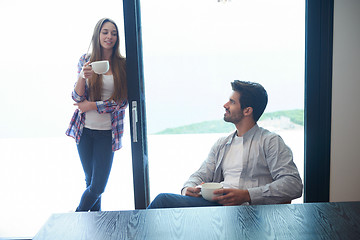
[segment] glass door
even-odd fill
[[[143,45],[144,74],[146,88],[148,147],[151,200],[160,192],[179,193],[184,183],[206,158],[211,147],[220,136],[224,136],[234,130],[232,125],[224,123],[222,119],[224,112],[223,105],[231,94],[230,82],[236,79],[259,82],[268,90],[269,102],[265,113],[259,125],[280,134],[293,151],[295,161],[303,180],[304,152],[304,130],[303,126],[304,96],[305,1],[297,0],[258,0],[254,1],[244,0],[219,1],[215,0],[184,0],[178,1],[154,0],[141,2]],[[302,202],[301,198],[294,202]]]
[[[149,203],[150,199],[148,167],[147,135],[146,128],[145,92],[144,85],[142,53],[141,21],[140,12],[140,5],[139,0],[135,0],[131,1],[124,1],[124,19],[127,57],[127,70],[128,92],[131,137],[131,142],[133,170],[133,179],[135,208],[138,209],[145,209]]]

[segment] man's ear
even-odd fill
[[[248,116],[252,115],[253,111],[253,108],[251,107],[246,107],[243,111],[244,116]]]

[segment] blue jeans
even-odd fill
[[[86,128],[84,128],[79,144],[77,146],[79,155],[85,175],[86,187],[76,211],[101,211],[101,195],[104,191],[109,177],[112,165],[114,153],[112,150],[112,130],[93,130]]]
[[[217,206],[222,206],[222,205],[216,202],[214,202],[208,201],[201,197],[202,196],[198,197],[185,196],[176,194],[166,193],[161,193],[155,198],[147,208],[147,209],[162,208],[171,208],[192,207],[196,207]]]

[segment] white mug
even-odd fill
[[[98,74],[106,74],[104,73],[108,72],[109,68],[109,61],[107,60],[103,60],[105,61],[97,61],[90,63],[90,67],[91,66],[93,71]]]
[[[222,189],[223,187],[221,183],[209,182],[211,183],[205,183],[201,185],[201,194],[203,198],[209,201],[214,201],[212,197],[219,196],[222,194],[214,194],[213,192],[218,189]]]

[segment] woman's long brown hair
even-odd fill
[[[99,20],[94,29],[92,40],[92,52],[90,58],[91,62],[104,60],[102,54],[102,48],[100,44],[100,38],[99,38],[102,27],[107,21],[114,24],[116,28],[117,39],[115,44],[113,50],[110,61],[110,65],[114,80],[114,90],[111,99],[118,102],[127,99],[127,92],[126,69],[126,59],[120,54],[119,47],[119,37],[118,28],[114,21],[108,18],[104,18]],[[102,75],[94,73],[91,79],[89,79],[89,95],[91,101],[101,101]]]

